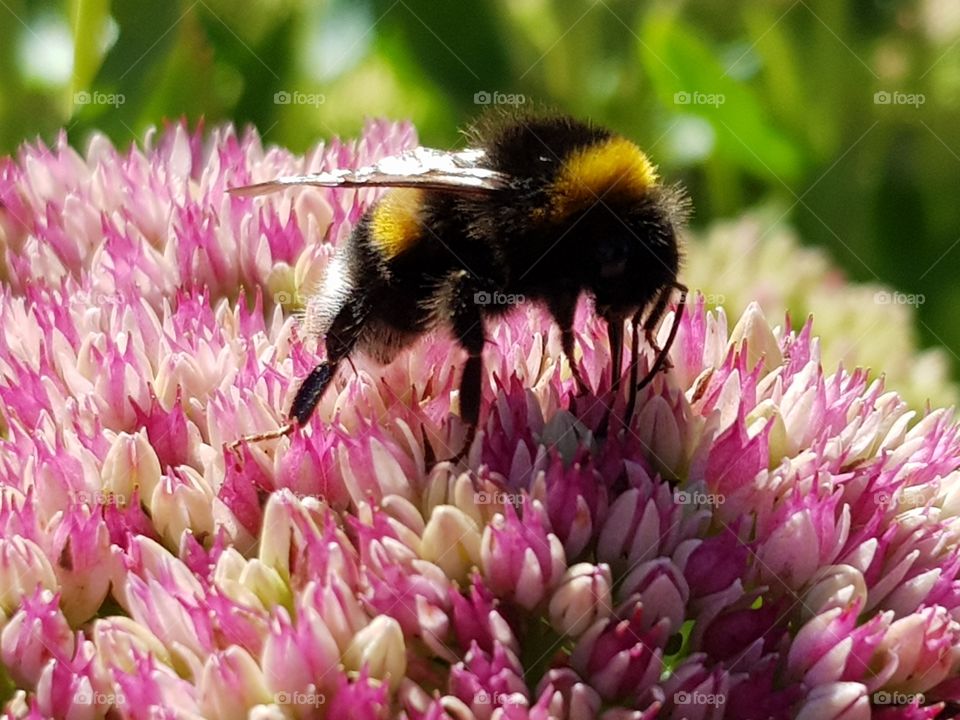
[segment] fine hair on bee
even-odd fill
[[[486,115],[466,131],[468,149],[450,152],[418,148],[367,167],[279,178],[230,190],[238,195],[257,195],[289,187],[385,187],[390,189],[364,213],[347,240],[338,246],[326,272],[319,295],[306,305],[306,331],[325,339],[326,357],[300,384],[285,424],[275,431],[247,436],[230,444],[234,449],[242,442],[279,437],[307,423],[344,359],[359,350],[384,365],[429,330],[445,327],[468,355],[460,379],[460,414],[468,432],[463,446],[451,460],[460,459],[470,449],[479,421],[486,322],[510,310],[512,297],[542,303],[559,327],[561,346],[580,394],[589,392],[575,359],[574,313],[579,298],[586,293],[606,323],[611,355],[611,387],[615,397],[621,382],[625,321],[633,323],[625,424],[631,421],[638,391],[669,365],[666,358],[682,318],[687,288],[676,280],[681,260],[679,236],[690,206],[680,187],[661,184],[656,168],[639,146],[617,133],[559,114]],[[680,293],[672,326],[662,348],[654,335],[676,290]],[[656,354],[644,378],[637,378],[641,336]],[[600,430],[605,433],[612,401]]]

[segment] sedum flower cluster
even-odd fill
[[[323,343],[305,335],[292,315],[376,193],[368,190],[298,190],[258,199],[231,197],[226,188],[287,173],[361,165],[417,144],[410,126],[372,121],[357,141],[324,143],[301,158],[225,127],[193,132],[177,123],[125,152],[97,136],[82,156],[64,142],[30,145],[0,163],[0,696],[7,718],[405,718],[409,720],[797,718],[804,720],[950,718],[960,703],[959,427],[948,409],[919,413],[865,371],[823,363],[814,324],[771,324],[754,302],[736,320],[692,297],[671,354],[672,369],[643,390],[632,420],[599,437],[609,395],[607,331],[585,302],[577,314],[578,354],[592,393],[579,397],[555,329],[542,309],[526,306],[489,327],[480,433],[463,464],[445,462],[465,436],[457,412],[458,353],[442,333],[426,338],[385,369],[355,357],[302,433],[228,452],[223,443],[279,425],[301,379],[323,355]],[[623,393],[613,400],[616,419],[627,402]]]

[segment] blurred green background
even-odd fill
[[[269,141],[300,150],[331,134],[355,135],[365,115],[413,119],[424,143],[447,148],[459,142],[456,129],[483,108],[484,101],[544,104],[601,122],[632,137],[651,152],[666,177],[684,181],[695,201],[695,226],[758,206],[777,209],[771,216],[798,228],[805,242],[824,246],[853,279],[888,283],[906,294],[921,295],[919,330],[924,344],[946,346],[958,368],[960,285],[955,280],[960,258],[960,3],[955,0],[800,0],[664,2],[507,0],[460,3],[419,0],[356,0],[313,3],[295,0],[191,0],[148,2],[129,0],[1,0],[0,5],[0,153],[11,153],[25,138],[51,141],[62,127],[79,148],[93,129],[103,130],[122,146],[141,138],[145,128],[172,117],[255,124]]]

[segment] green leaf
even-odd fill
[[[474,95],[482,91],[515,92],[516,78],[510,67],[507,51],[503,43],[496,3],[490,0],[471,3],[468,8],[456,3],[439,3],[432,0],[374,0],[374,11],[380,19],[377,28],[377,34],[402,39],[420,74],[445,93],[447,99],[460,113],[470,116],[483,109],[475,104]]]
[[[74,48],[73,69],[70,91],[71,93],[88,88],[93,80],[102,62],[105,49],[104,40],[110,9],[110,0],[69,0],[68,9]]]
[[[183,11],[178,3],[171,2],[153,3],[142,3],[135,0],[112,0],[112,12],[119,29],[117,41],[106,55],[94,81],[95,86],[106,91],[117,91],[125,94],[127,104],[137,104],[150,94],[155,79],[151,73],[164,65],[178,38],[180,26],[189,19],[191,8]]]
[[[118,29],[117,40],[104,57],[90,85],[92,102],[75,106],[69,135],[74,144],[94,129],[103,131],[116,140],[121,139],[132,140],[131,131],[138,129],[140,115],[155,107],[153,103],[158,91],[163,89],[163,69],[169,65],[172,51],[183,34],[183,25],[193,19],[190,10],[184,11],[175,2],[145,3],[134,0],[112,0],[110,10]],[[176,82],[178,78],[172,77],[168,81]]]
[[[713,127],[716,137],[715,151],[718,157],[775,184],[793,181],[802,173],[803,156],[797,144],[773,124],[757,94],[752,87],[732,77],[707,46],[678,18],[666,11],[656,10],[649,13],[641,29],[640,53],[654,89],[660,101],[677,112],[695,115],[704,119]]]

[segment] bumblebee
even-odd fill
[[[486,322],[509,310],[514,299],[543,303],[560,329],[563,350],[580,394],[589,392],[574,357],[573,315],[580,295],[591,295],[597,313],[605,319],[612,355],[612,387],[615,392],[621,383],[625,320],[633,321],[627,423],[632,414],[637,394],[665,365],[683,310],[687,289],[677,281],[680,258],[678,236],[689,206],[681,188],[661,184],[655,166],[637,145],[616,133],[562,115],[485,117],[467,130],[468,149],[450,152],[419,148],[363,168],[281,178],[230,190],[239,195],[258,195],[293,186],[390,188],[361,218],[346,243],[339,246],[325,275],[319,295],[307,305],[306,330],[325,338],[327,357],[303,380],[290,408],[288,422],[276,431],[243,438],[232,444],[281,436],[307,423],[343,360],[360,350],[384,365],[430,329],[447,328],[468,354],[460,382],[460,414],[469,431],[457,460],[469,450],[479,421]],[[661,349],[654,335],[675,289],[681,292],[672,329]],[[637,382],[640,330],[656,357],[645,377]]]

